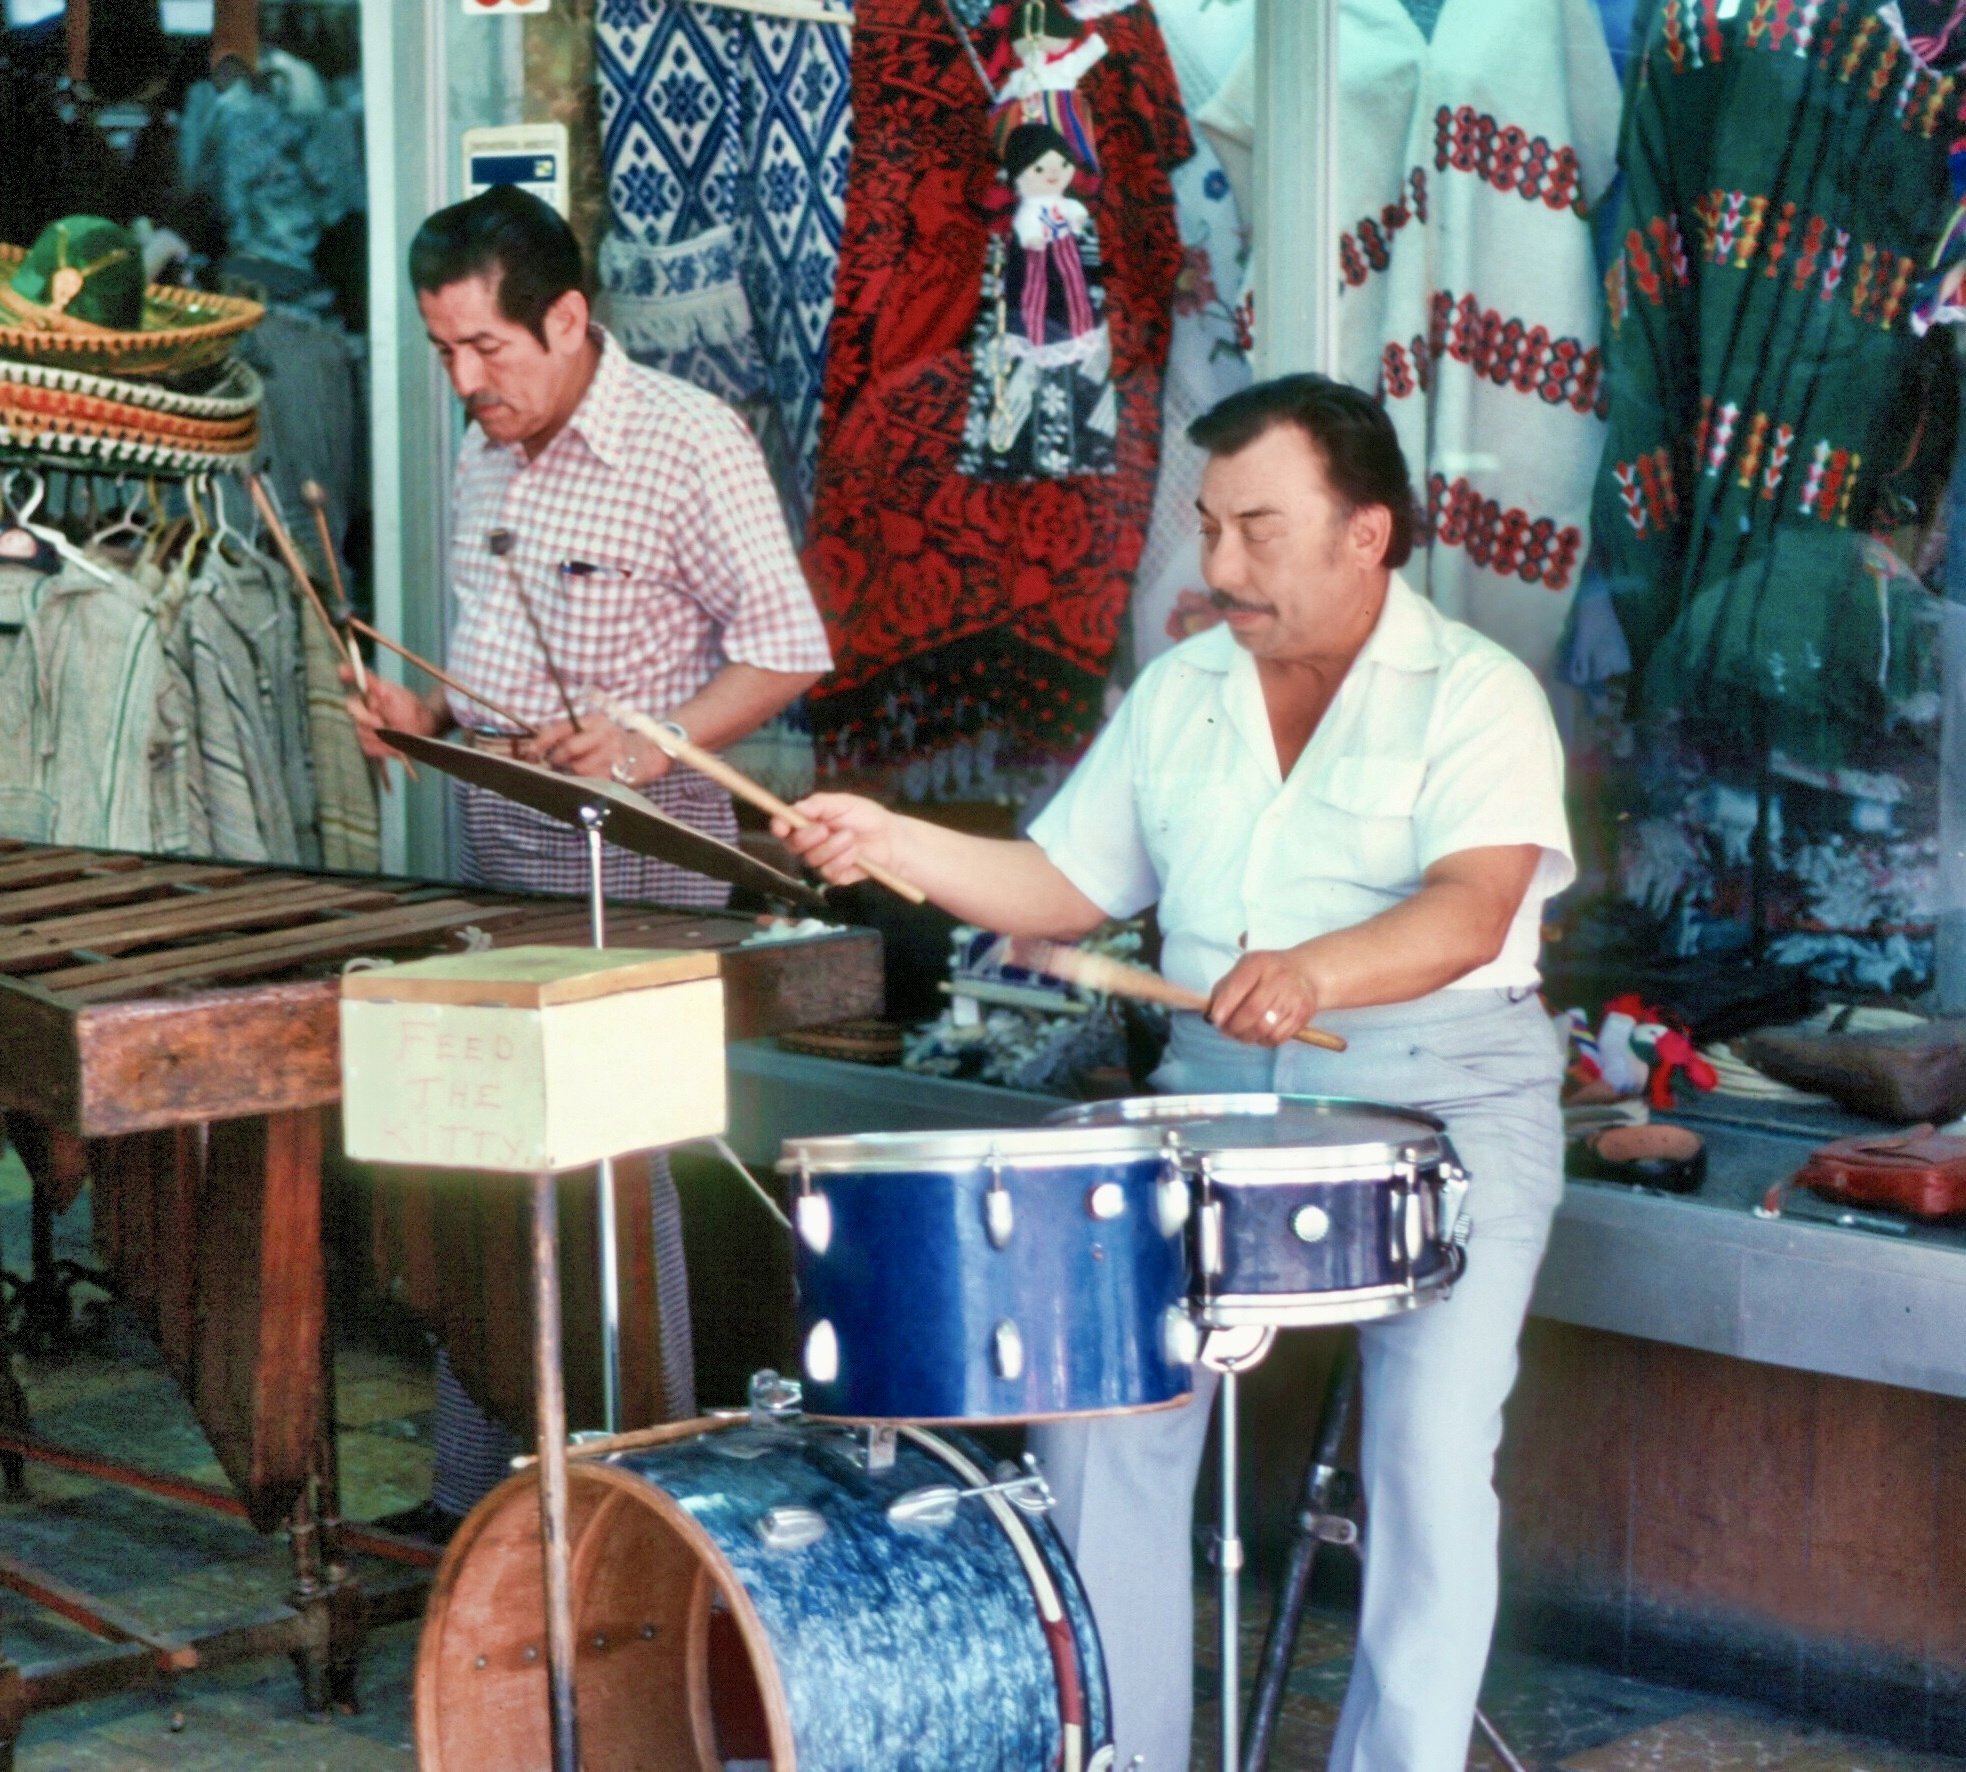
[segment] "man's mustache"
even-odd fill
[[[1239,600],[1222,590],[1210,589],[1207,601],[1215,609],[1222,612],[1237,610],[1254,613],[1269,613],[1271,606],[1266,603],[1252,603]]]

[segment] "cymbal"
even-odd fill
[[[566,775],[542,766],[449,742],[385,728],[379,734],[383,741],[411,758],[583,831],[582,808],[604,809],[603,839],[620,847],[776,899],[819,911],[826,903],[811,887],[751,858],[737,848],[666,815],[635,790],[607,779]]]

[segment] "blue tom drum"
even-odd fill
[[[815,1415],[866,1420],[1019,1420],[1177,1404],[1189,1395],[1198,1336],[1185,1310],[1184,1234],[1190,1195],[1158,1127],[1117,1125],[813,1138],[786,1141],[778,1168],[792,1180],[798,1300],[806,1405]]]
[[[1053,1116],[1054,1124],[1081,1130],[1156,1130],[1193,1190],[1191,1307],[1198,1323],[1208,1329],[1357,1322],[1392,1315],[1444,1298],[1463,1263],[1454,1235],[1467,1182],[1441,1120],[1415,1110],[1346,1099],[1266,1094],[1145,1096],[1072,1108]]]

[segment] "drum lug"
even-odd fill
[[[1187,1223],[1192,1208],[1188,1184],[1177,1163],[1171,1157],[1164,1163],[1162,1172],[1156,1183],[1155,1196],[1156,1224],[1162,1235],[1170,1238],[1179,1235]]]
[[[768,1549],[787,1552],[803,1549],[815,1543],[826,1535],[828,1528],[825,1518],[813,1509],[797,1506],[778,1506],[767,1511],[757,1522],[756,1534]]]
[[[1011,1194],[1003,1183],[1001,1161],[993,1149],[989,1159],[990,1180],[984,1199],[984,1216],[986,1231],[992,1246],[1001,1250],[1007,1246],[1014,1228],[1014,1208]]]
[[[1196,1210],[1196,1248],[1197,1264],[1203,1275],[1212,1277],[1220,1275],[1224,1265],[1224,1210],[1221,1201],[1207,1199]]]
[[[1470,1174],[1450,1156],[1439,1165],[1438,1174],[1441,1187],[1440,1206],[1440,1220],[1443,1237],[1464,1248],[1468,1233],[1464,1215],[1471,1182]]]
[[[838,1335],[830,1320],[821,1318],[807,1335],[802,1358],[806,1377],[819,1384],[830,1384],[837,1380],[840,1367]]]
[[[1410,1270],[1417,1269],[1426,1247],[1425,1196],[1417,1185],[1407,1196],[1405,1206],[1405,1247]]]
[[[800,1238],[815,1255],[824,1256],[830,1245],[833,1228],[830,1200],[825,1195],[814,1190],[799,1193],[794,1204],[794,1219]]]
[[[1414,1209],[1417,1202],[1418,1186],[1418,1167],[1410,1160],[1402,1160],[1393,1169],[1391,1195],[1389,1203],[1389,1241],[1388,1256],[1392,1269],[1403,1277],[1409,1289],[1414,1287],[1417,1253],[1413,1248]]]
[[[1161,1321],[1161,1349],[1164,1363],[1171,1367],[1192,1367],[1201,1356],[1202,1336],[1200,1328],[1181,1306],[1169,1306],[1163,1313]]]
[[[864,1467],[870,1474],[892,1468],[896,1461],[898,1445],[898,1430],[894,1425],[870,1423],[863,1430],[862,1452]]]
[[[1022,1377],[1025,1366],[1025,1350],[1022,1335],[1016,1323],[1009,1319],[1002,1319],[995,1326],[992,1338],[994,1367],[999,1377],[1007,1381],[1016,1381]]]

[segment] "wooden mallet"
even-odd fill
[[[353,614],[353,608],[347,595],[332,534],[326,492],[319,483],[310,479],[302,483],[301,496],[312,512],[335,599],[335,607],[329,612],[340,629],[359,695],[367,696],[367,672],[359,649],[348,630]]]
[[[785,821],[795,829],[805,829],[814,822],[722,758],[690,741],[680,727],[656,721],[612,697],[592,694],[590,702],[614,723],[650,739],[666,756],[693,769],[755,807]],[[912,882],[862,857],[856,863],[867,876],[910,903],[925,904],[927,895]]]
[[[1014,937],[1007,940],[1003,956],[1009,964],[1053,976],[1086,989],[1153,1002],[1181,1010],[1204,1012],[1209,1001],[1204,995],[1173,983],[1155,972],[1077,948],[1040,939]],[[1344,1038],[1308,1025],[1292,1035],[1296,1041],[1338,1053],[1348,1049]]]

